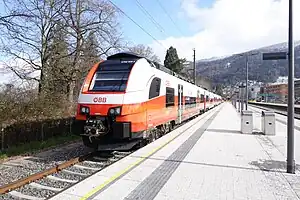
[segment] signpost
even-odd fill
[[[294,149],[294,65],[293,58],[294,60],[293,53],[286,54],[288,53],[285,52],[275,52],[271,53],[263,53],[263,60],[283,60],[289,58],[289,65],[288,86],[288,120],[287,129],[288,133],[287,146],[287,173],[295,173]],[[291,45],[289,40],[289,52],[293,52],[293,48],[291,51],[290,45]]]
[[[263,60],[282,60],[282,59],[286,60],[287,58],[287,53],[285,52],[273,52],[271,53],[263,53]]]
[[[288,46],[288,50],[289,54],[288,59],[289,66],[288,81],[288,125],[287,130],[288,128],[288,134],[287,161],[287,173],[295,173],[295,169],[294,150],[294,50],[293,29],[293,0],[289,0],[289,29]]]
[[[287,144],[287,173],[295,173],[294,147],[294,50],[293,29],[293,0],[289,0],[289,25],[288,36],[289,34],[288,41],[288,67],[289,71],[288,76],[288,118],[287,129],[288,133]],[[267,53],[263,54],[263,60],[272,60],[287,59],[287,53],[285,52],[277,52],[273,53]]]
[[[244,92],[243,88],[245,88],[245,87],[242,83],[239,87],[240,100],[239,105],[240,103],[240,109],[241,115],[244,108]]]

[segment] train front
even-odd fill
[[[132,68],[135,62],[134,60],[123,61],[119,59],[113,59],[111,60],[106,60],[95,65],[93,67],[88,74],[82,87],[78,100],[76,120],[80,120],[83,124],[81,134],[84,145],[93,148],[97,148],[102,144],[116,144],[131,139],[131,126],[130,122],[121,122],[117,119],[122,116],[122,106],[128,79]]]

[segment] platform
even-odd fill
[[[161,200],[170,199],[174,200],[217,199],[249,199],[254,200],[265,199],[299,199],[297,194],[300,190],[298,174],[294,175],[285,174],[284,166],[285,156],[273,145],[268,143],[271,138],[263,135],[240,134],[240,115],[230,103],[224,103],[219,106],[182,126],[154,142],[128,156],[50,199],[53,200],[99,199],[110,200],[124,199],[129,200],[146,200],[150,199]]]

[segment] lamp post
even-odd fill
[[[260,53],[258,52],[254,53],[254,52],[249,53],[251,54],[246,53],[238,54],[237,55],[241,56],[245,56],[246,73],[246,101],[245,110],[248,110],[248,66],[249,68],[248,56],[256,55]]]
[[[242,113],[244,105],[244,95],[243,88],[245,88],[244,84],[241,84],[239,87],[239,94],[240,98],[239,96],[240,100],[239,98],[240,112]]]
[[[246,109],[245,110],[249,109],[248,108],[248,55],[246,55]]]
[[[237,108],[237,104],[236,106],[238,97],[238,91],[235,91],[234,98],[235,96],[234,103],[234,107]]]
[[[287,173],[295,173],[294,147],[294,100],[295,102],[294,95],[294,51],[293,28],[293,0],[289,0],[289,17],[288,40],[288,112],[287,135]],[[264,53],[263,56],[263,60],[275,60],[286,59],[287,53],[285,52],[275,52],[271,53]]]
[[[294,150],[294,51],[293,30],[293,0],[289,0],[289,27],[288,48],[288,61],[289,65],[288,82],[288,136],[287,141],[288,139],[287,156],[287,173],[295,173],[295,169]]]

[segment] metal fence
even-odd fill
[[[1,136],[0,139],[0,148],[2,151],[11,147],[12,146],[23,144],[34,141],[44,141],[51,138],[58,136],[66,136],[70,134],[78,134],[78,130],[80,130],[80,125],[75,120],[73,116],[69,118],[50,120],[45,120],[40,122],[18,123],[5,127],[0,127]]]

